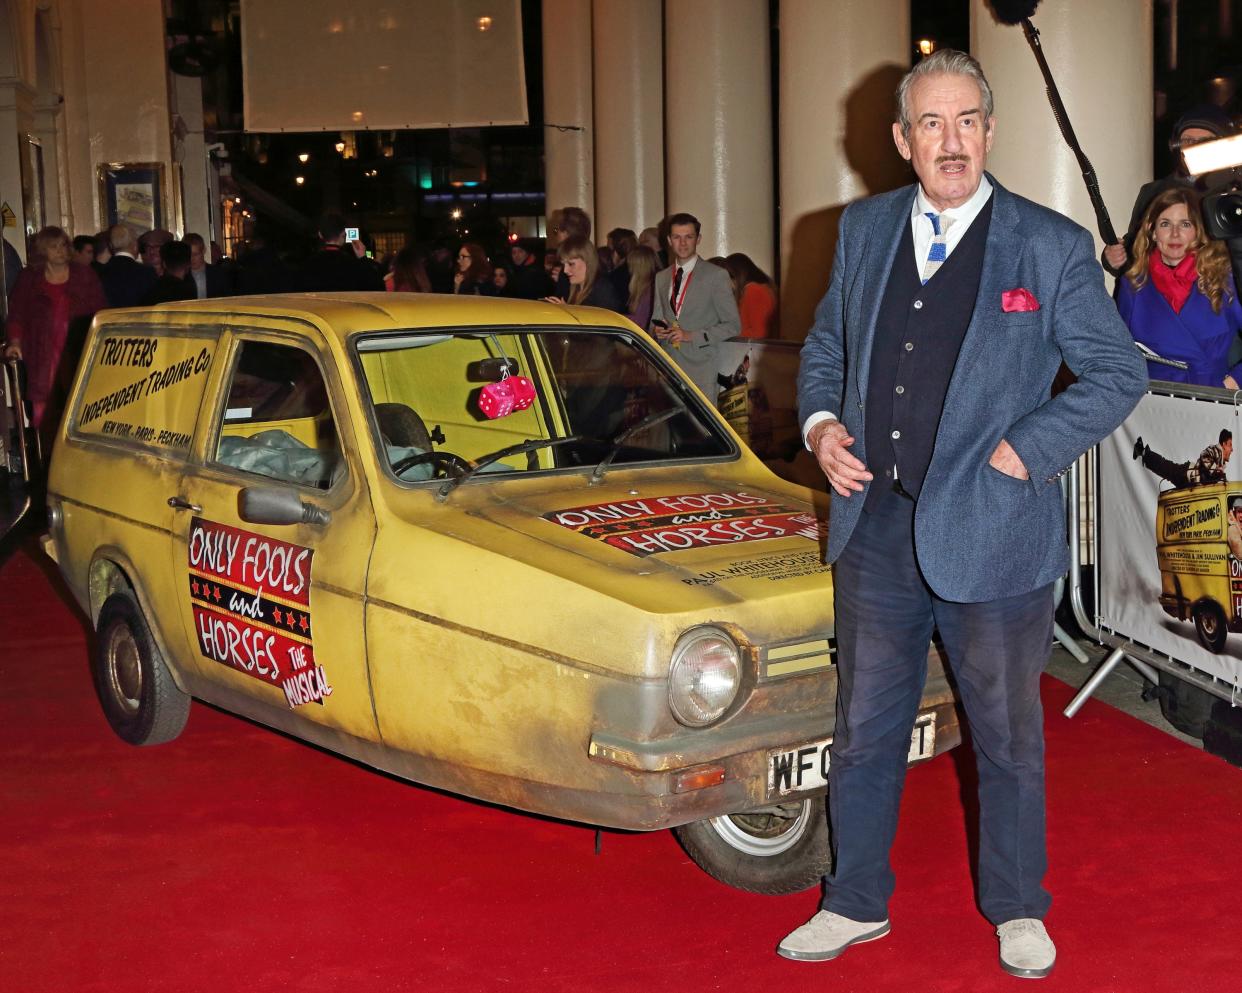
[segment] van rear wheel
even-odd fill
[[[675,828],[673,833],[695,863],[714,878],[736,888],[756,893],[776,895],[798,892],[817,885],[831,867],[826,802],[823,794],[800,800],[695,822]]]
[[[119,738],[135,745],[159,744],[179,736],[187,720],[191,698],[175,684],[134,597],[128,591],[117,591],[108,597],[100,611],[93,665],[96,688],[106,717]]]
[[[1203,646],[1213,653],[1219,654],[1225,647],[1227,632],[1227,622],[1223,611],[1219,605],[1212,601],[1205,601],[1195,605],[1192,614],[1198,637]]]

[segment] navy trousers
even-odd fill
[[[979,905],[994,925],[1018,918],[1043,918],[1052,899],[1041,883],[1046,870],[1043,732],[1038,680],[1050,657],[1053,617],[1051,587],[981,603],[954,603],[937,598],[923,579],[915,558],[913,536],[914,500],[890,491],[861,519],[834,568],[835,617],[838,652],[838,694],[829,773],[829,806],[834,866],[826,881],[823,908],[857,921],[884,921],[895,881],[888,856],[896,829],[912,729],[926,676],[928,646],[935,627],[939,630],[968,720],[978,769],[980,818]]]

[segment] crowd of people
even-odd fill
[[[365,290],[492,296],[600,307],[625,315],[646,330],[658,314],[673,318],[654,330],[679,362],[706,367],[714,357],[714,342],[729,336],[767,337],[775,334],[776,297],[772,280],[744,253],[705,261],[697,289],[688,284],[670,316],[667,301],[656,302],[658,275],[669,268],[671,230],[694,224],[694,242],[672,257],[673,268],[690,273],[697,261],[698,221],[688,215],[675,215],[640,233],[616,227],[597,248],[591,237],[591,218],[581,208],[565,207],[553,213],[548,239],[516,239],[490,254],[480,243],[438,244],[427,250],[410,244],[382,262],[373,259],[363,240],[348,241],[345,217],[329,212],[319,219],[317,251],[295,264],[257,236],[238,260],[223,259],[219,247],[193,232],[178,241],[170,231],[156,229],[140,234],[121,223],[95,235],[70,236],[60,227],[45,227],[31,239],[28,267],[22,268],[15,251],[5,242],[9,313],[2,354],[24,360],[36,425],[56,424],[91,317],[100,309],[157,305],[176,301],[264,293]],[[682,334],[698,339],[683,349]]]

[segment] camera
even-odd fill
[[[1211,174],[1211,180],[1222,179],[1209,187],[1202,200],[1202,213],[1205,229],[1212,238],[1225,240],[1242,238],[1242,168],[1242,133],[1193,144],[1181,150],[1187,170],[1191,175],[1198,177]]]

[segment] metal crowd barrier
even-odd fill
[[[1100,558],[1098,522],[1101,518],[1101,508],[1107,509],[1110,494],[1100,491],[1100,446],[1096,446],[1079,459],[1067,475],[1067,519],[1071,566],[1068,578],[1070,603],[1077,622],[1089,638],[1112,650],[1064,709],[1064,716],[1072,718],[1119,663],[1126,662],[1154,685],[1159,681],[1160,670],[1222,699],[1233,700],[1237,694],[1233,685],[1178,658],[1173,654],[1154,648],[1135,637],[1106,626],[1100,611]],[[1222,391],[1153,382],[1148,395],[1211,401],[1237,410],[1242,393],[1227,395]],[[1088,611],[1084,598],[1083,565],[1092,564],[1092,611]]]
[[[0,366],[0,397],[12,411],[11,440],[7,436],[0,445],[0,519],[0,538],[4,537],[29,511],[32,501],[32,492],[38,481],[37,474],[42,463],[42,455],[38,433],[31,426],[24,397],[21,363],[15,359],[9,359]],[[16,485],[18,473],[13,471],[16,462],[20,462],[20,485]],[[15,449],[10,453],[9,446],[12,440]]]

